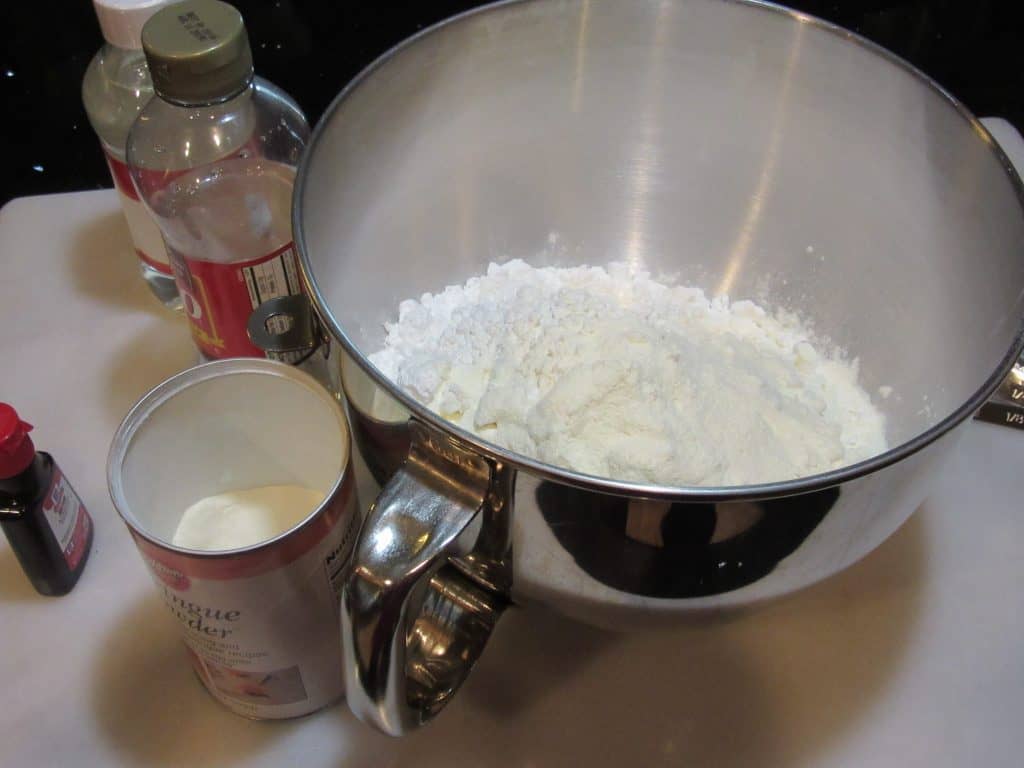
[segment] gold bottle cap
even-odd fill
[[[252,56],[244,23],[240,13],[232,6],[219,0],[186,0],[168,6],[155,13],[142,28],[142,46],[145,53],[155,92],[167,101],[187,106],[198,106],[225,101],[244,90],[253,78]]]

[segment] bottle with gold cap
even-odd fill
[[[141,38],[156,96],[142,111],[127,137],[127,161],[137,188],[160,227],[195,343],[206,358],[265,355],[246,334],[250,314],[265,300],[302,292],[291,229],[291,197],[296,167],[310,132],[301,110],[286,93],[254,75],[250,48],[242,17],[235,8],[218,0],[188,0],[162,8],[145,23]]]

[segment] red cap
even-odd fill
[[[0,403],[0,479],[12,477],[21,473],[31,464],[35,454],[35,446],[27,434],[33,427],[29,424],[22,421],[13,407],[5,403]]]

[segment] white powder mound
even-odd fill
[[[598,267],[536,268],[518,260],[488,266],[487,275],[400,304],[398,322],[387,324],[385,348],[369,357],[391,380],[439,415],[496,444],[557,466],[609,478],[673,485],[729,486],[786,480],[815,474],[865,459],[886,449],[883,418],[857,380],[857,364],[815,349],[809,332],[792,316],[773,317],[752,301],[709,300],[698,288],[664,285],[622,263]]]
[[[200,499],[185,510],[172,539],[174,545],[187,548],[210,551],[222,551],[254,545],[271,539],[295,526],[315,510],[325,497],[323,492],[296,485],[275,485],[222,493]]]

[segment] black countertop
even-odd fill
[[[3,3],[0,12],[7,38],[0,63],[0,91],[5,109],[3,127],[5,147],[0,204],[14,197],[110,186],[109,175],[81,105],[80,87],[85,68],[102,41],[90,0],[44,0],[34,3]],[[1020,43],[1019,0],[794,0],[790,5],[853,30],[905,57],[963,101],[978,116],[1002,116],[1024,130],[1024,47]],[[479,4],[471,0],[262,0],[234,0],[246,19],[258,73],[292,93],[313,123],[348,80],[380,54],[419,29]]]

